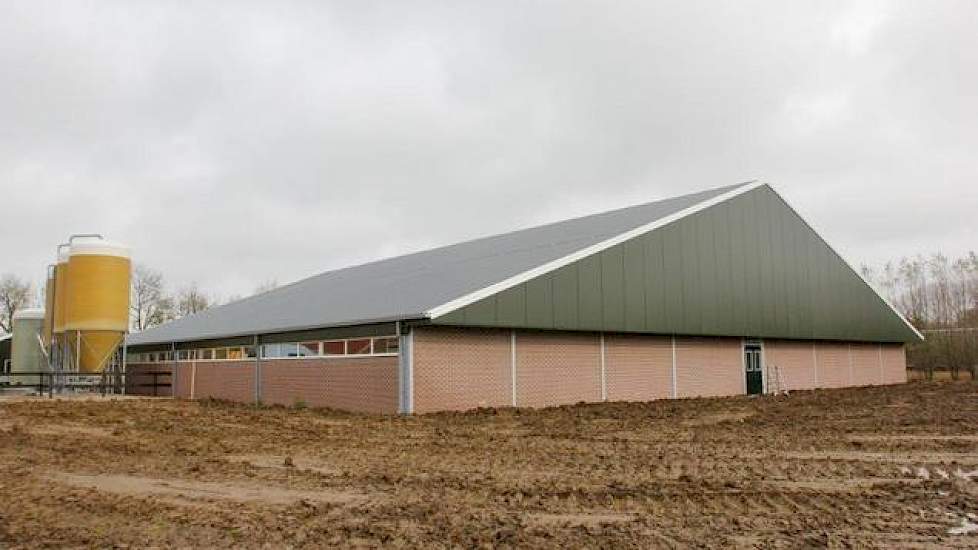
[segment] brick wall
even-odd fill
[[[190,363],[176,363],[175,365],[171,363],[173,365],[174,375],[172,383],[174,387],[172,388],[174,397],[185,399],[191,399],[191,394],[192,376],[193,368]]]
[[[816,350],[818,374],[818,387],[825,388],[844,387],[850,385],[849,353],[848,344],[841,343],[819,342]]]
[[[850,347],[852,374],[850,385],[855,386],[861,386],[878,385],[882,383],[882,369],[879,344],[871,343],[851,343]]]
[[[905,383],[907,379],[906,356],[903,344],[883,344],[882,348],[883,370],[883,384],[892,384]]]
[[[353,411],[384,413],[396,413],[398,408],[397,379],[398,357],[369,357],[368,358],[340,359],[267,360],[262,362],[261,399],[263,403],[292,406],[299,402],[311,407],[329,407]],[[176,364],[174,397],[187,399],[213,398],[245,403],[255,403],[255,361],[251,359],[245,361],[195,362],[181,362]],[[138,370],[172,370],[172,363],[136,365]]]
[[[414,331],[414,353],[413,358],[414,380],[414,402],[415,412],[420,413],[441,410],[452,410],[485,407],[511,406],[512,402],[511,349],[511,331],[507,330],[457,328],[447,327],[420,327]]]
[[[667,336],[616,334],[606,334],[605,339],[605,356],[607,397],[609,401],[644,401],[672,397],[672,338]]]
[[[517,405],[523,407],[541,407],[582,402],[595,402],[601,400],[601,376],[599,335],[591,333],[549,332],[518,332],[516,340],[516,379]]]
[[[745,377],[743,367],[743,358],[742,339],[736,338],[687,337],[676,337],[676,360],[678,397],[719,396],[740,395],[745,393]]]
[[[327,407],[360,412],[394,414],[398,412],[398,357],[366,357],[365,358],[274,360],[261,361],[261,398],[263,403],[293,406],[300,402],[310,407]]]
[[[253,359],[243,361],[229,361],[199,362],[191,363],[193,398],[198,399],[212,398],[247,403],[255,403],[255,364]]]
[[[782,388],[789,390],[799,390],[812,389],[816,387],[815,372],[815,349],[816,343],[785,340],[764,340],[764,358],[767,366],[777,366],[782,382]]]
[[[414,329],[413,368],[415,413],[461,410],[482,406],[509,406],[513,403],[511,330],[428,326]],[[398,412],[398,357],[373,357],[369,358],[270,360],[262,361],[262,402],[292,406],[301,401],[308,406],[380,413]],[[536,407],[601,400],[601,352],[599,333],[517,331],[515,342],[517,406]],[[906,363],[903,345],[765,340],[764,345],[766,364],[778,366],[784,385],[788,390],[906,382]],[[672,337],[605,333],[605,382],[608,400],[644,401],[672,397]],[[745,392],[741,338],[676,337],[676,383],[679,397],[741,395]],[[215,398],[251,403],[255,398],[255,366],[253,360],[234,362],[212,362],[130,365],[131,385],[143,370],[176,370],[172,382],[177,398]]]
[[[906,382],[906,362],[903,344],[808,342],[799,342],[776,340],[766,340],[765,344],[765,358],[768,365],[777,364],[788,383],[788,390],[817,388],[825,388],[902,383]],[[817,371],[813,364],[813,351],[817,361]]]

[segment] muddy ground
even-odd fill
[[[795,393],[786,397],[708,399],[570,406],[543,410],[495,410],[405,418],[358,416],[335,412],[163,400],[19,400],[0,403],[0,547],[217,546],[563,547],[816,546],[941,547],[978,545],[978,484],[978,383],[960,382]]]

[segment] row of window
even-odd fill
[[[274,359],[285,358],[390,355],[398,354],[399,344],[397,337],[376,337],[335,340],[266,344],[260,346],[262,358]],[[255,346],[236,346],[204,349],[181,350],[175,351],[177,361],[239,360],[256,357]],[[137,353],[129,355],[128,362],[133,363],[158,362],[173,362],[173,351],[161,351],[159,352]]]

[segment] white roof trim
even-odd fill
[[[669,224],[762,186],[765,182],[751,181],[723,194],[718,195],[672,214],[595,244],[513,276],[435,307],[425,312],[425,316],[431,318],[439,317],[532,279],[560,268],[626,241]]]
[[[894,314],[922,341],[926,339],[922,333],[911,324],[881,292],[877,289],[875,285],[865,278],[861,272],[853,267],[850,262],[831,245],[814,226],[791,205],[782,195],[772,188],[772,191],[783,201],[785,205],[801,219],[823,242],[850,270],[858,276],[861,281],[869,287],[885,305],[891,309]]]

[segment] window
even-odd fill
[[[320,342],[303,342],[298,345],[298,356],[301,357],[317,356],[321,355],[320,350]]]
[[[366,355],[371,353],[371,339],[358,339],[356,340],[347,340],[347,355]]]
[[[338,340],[336,341],[329,341],[323,342],[324,354],[327,355],[346,355],[346,341],[342,340]]]
[[[349,339],[264,344],[259,347],[262,358],[275,359],[304,357],[343,356],[393,355],[399,353],[399,339],[395,336],[381,336]],[[176,352],[162,351],[130,354],[130,362],[170,362],[176,356],[178,361],[243,360],[256,357],[256,346],[241,346],[237,347],[211,348],[182,350]]]
[[[298,343],[281,343],[280,346],[280,352],[282,357],[298,357]]]
[[[277,358],[298,357],[298,347],[296,343],[283,343],[281,344],[266,344],[262,346],[262,357],[272,359]]]
[[[398,342],[398,338],[394,337],[386,337],[382,338],[373,338],[373,354],[397,353],[399,348]]]

